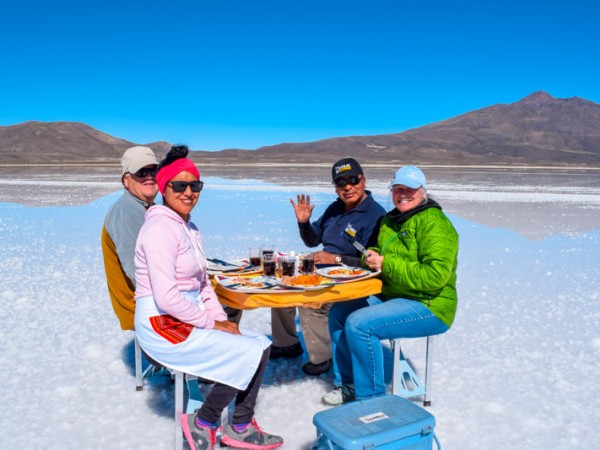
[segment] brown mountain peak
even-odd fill
[[[528,104],[535,104],[539,105],[540,104],[547,103],[554,100],[554,97],[543,91],[537,91],[516,102],[523,104],[523,103]]]

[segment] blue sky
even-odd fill
[[[42,2],[25,0],[3,4],[0,20],[0,127],[30,120],[83,122],[105,132],[140,144],[160,140],[188,144],[193,150],[248,149],[285,142],[305,142],[331,137],[401,132],[497,103],[512,103],[535,91],[543,90],[558,98],[577,96],[600,103],[600,45],[599,8],[594,1],[451,1],[245,1],[64,1]]]

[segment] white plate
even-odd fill
[[[270,291],[277,292],[274,290],[279,284],[279,280],[273,278],[261,277],[244,277],[238,278],[234,276],[225,276],[221,275],[217,277],[218,284],[227,289],[238,292],[247,293],[262,293]]]
[[[366,277],[374,273],[366,269],[357,267],[337,266],[329,266],[331,267],[320,268],[316,270],[316,273],[322,276],[336,280],[348,280]],[[334,273],[339,272],[341,273]]]

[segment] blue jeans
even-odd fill
[[[448,330],[448,326],[438,319],[422,302],[400,298],[383,301],[376,295],[366,298],[334,304],[329,313],[329,326],[332,342],[335,384],[340,385],[354,384],[356,399],[361,400],[386,394],[384,371],[383,350],[380,340],[387,339],[424,337],[443,333]]]

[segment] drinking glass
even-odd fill
[[[274,247],[270,245],[266,245],[261,248],[261,256],[264,256],[268,254],[274,255],[275,251]]]
[[[253,267],[260,267],[261,265],[261,249],[257,247],[250,247],[249,250],[249,264]]]
[[[268,277],[275,277],[276,275],[276,261],[273,253],[266,253],[268,254],[263,254],[262,260],[263,264],[263,271],[265,276]]]
[[[301,270],[303,274],[312,274],[314,271],[314,254],[312,253],[305,253],[303,254],[302,255],[302,266]]]
[[[296,264],[297,258],[294,256],[285,256],[281,259],[282,275],[283,276],[289,276],[291,277],[296,275]]]

